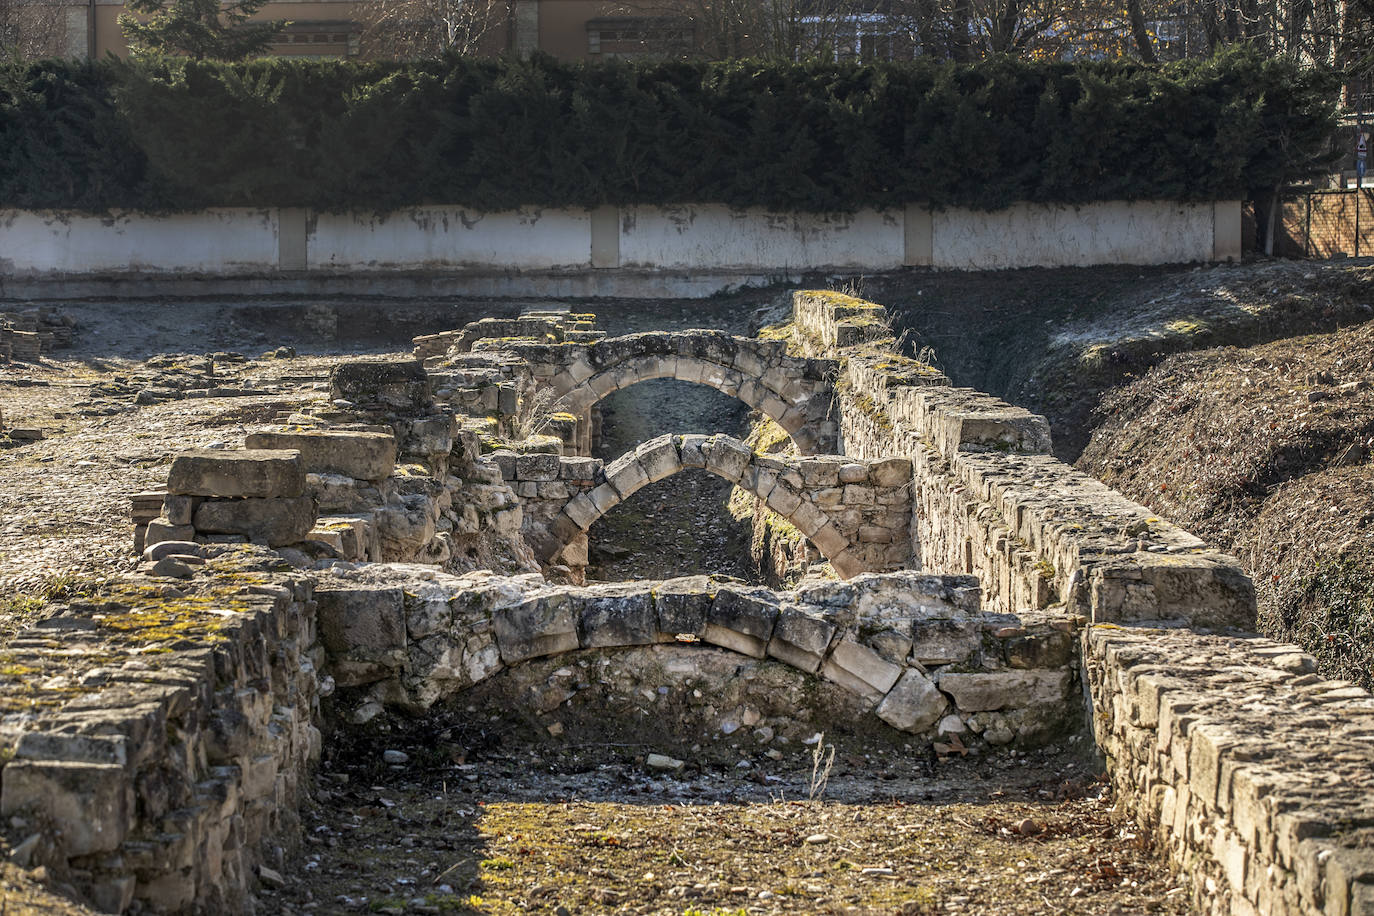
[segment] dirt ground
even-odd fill
[[[267,891],[260,912],[706,913],[1185,913],[1184,896],[1132,828],[1116,824],[1092,766],[1062,747],[1052,754],[938,762],[927,748],[877,748],[841,740],[824,791],[813,790],[812,747],[794,747],[776,757],[754,749],[727,765],[700,755],[672,774],[646,769],[654,743],[608,735],[542,736],[465,710],[376,734],[335,733],[328,742],[302,853],[283,862],[284,886]],[[285,303],[79,303],[62,307],[77,323],[76,346],[34,365],[0,366],[0,406],[7,427],[41,427],[45,438],[0,450],[0,621],[8,634],[43,612],[46,600],[90,588],[132,566],[129,496],[163,484],[171,457],[187,447],[238,446],[245,433],[322,395],[330,362],[340,354],[404,354],[409,337],[522,304],[448,303],[428,314],[422,304],[371,303],[373,338],[319,339],[302,320],[312,305]],[[722,498],[682,475],[682,490],[647,490],[648,510],[630,503],[619,530],[609,516],[603,541],[628,552],[603,562],[602,577],[736,570],[741,557]],[[695,432],[742,420],[737,408],[641,385],[639,403],[613,404],[605,448],[619,450],[657,432]],[[601,311],[612,334],[655,327],[723,326],[742,331],[750,314],[779,296],[771,290],[699,302],[575,303],[578,310]],[[39,876],[7,872],[2,912],[66,912],[33,896]],[[159,389],[217,387],[224,396],[159,401]],[[386,750],[401,751],[407,763],[386,764]],[[693,549],[671,557],[668,544],[692,543]]]
[[[1324,675],[1374,687],[1374,465],[1374,323],[1247,348],[1220,348],[1171,357],[1134,383],[1111,393],[1103,403],[1103,421],[1079,462],[1082,468],[1161,514],[1237,555],[1256,581],[1262,627],[1269,636],[1298,643],[1318,657]]]
[[[958,385],[984,390],[1049,418],[1057,457],[1075,462],[1100,419],[1096,409],[1105,393],[1138,378],[1171,354],[1225,345],[1247,346],[1359,324],[1374,318],[1374,302],[1370,295],[1374,269],[1368,259],[1325,262],[1277,260],[1246,264],[1187,267],[1108,267],[975,272],[905,271],[868,279],[850,279],[860,294],[889,307],[912,355],[924,353]]]
[[[439,730],[430,721],[423,730],[332,741],[307,818],[307,839],[286,886],[267,900],[279,912],[736,914],[815,913],[914,914],[941,913],[1188,913],[1185,895],[1133,827],[1117,823],[1094,764],[1066,752],[937,761],[928,752],[878,742],[846,741],[833,758],[826,738],[772,757],[744,751],[738,763],[686,760],[681,771],[657,771],[646,765],[654,745],[599,741],[613,734],[539,735],[504,722]]]

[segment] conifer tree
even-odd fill
[[[142,20],[126,13],[118,17],[119,24],[135,53],[158,52],[185,55],[197,60],[237,61],[263,52],[274,37],[290,23],[284,20],[248,23],[250,19],[268,0],[233,0],[224,4],[217,0],[127,0],[126,7],[133,12],[149,18]]]

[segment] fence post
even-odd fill
[[[1304,238],[1304,256],[1308,258],[1312,257],[1311,248],[1311,227],[1312,205],[1312,194],[1310,191],[1306,196],[1306,212]]]

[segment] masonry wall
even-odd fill
[[[1014,612],[1050,608],[1097,622],[1186,624],[1198,627],[1254,627],[1254,587],[1235,560],[1051,456],[1049,427],[1043,418],[977,391],[951,387],[942,375],[898,353],[881,307],[836,293],[799,291],[794,298],[796,340],[810,354],[842,358],[836,393],[844,452],[857,456],[901,455],[913,461],[913,550],[923,569],[944,573],[970,573],[980,577],[988,607]]]
[[[1107,202],[1068,207],[1022,204],[1000,211],[861,210],[852,214],[796,214],[734,209],[715,204],[563,210],[530,207],[503,213],[481,213],[458,207],[425,207],[385,214],[315,214],[302,209],[219,209],[191,214],[162,215],[123,213],[107,217],[55,212],[0,211],[0,280],[189,272],[231,276],[372,271],[393,272],[447,270],[547,271],[596,269],[721,271],[884,270],[907,266],[973,268],[1207,261],[1240,257],[1239,201],[1215,203]]]
[[[1326,681],[1315,675],[1315,660],[1294,647],[1265,640],[1204,636],[1189,632],[1094,627],[1082,634],[1084,668],[1092,698],[1092,721],[1099,747],[1107,757],[1120,807],[1161,846],[1184,881],[1197,911],[1204,914],[1329,914],[1333,916],[1371,916],[1374,905],[1374,697],[1344,681]]]
[[[13,838],[17,865],[45,865],[54,879],[74,886],[104,912],[122,912],[135,902],[156,912],[244,912],[261,868],[280,868],[285,847],[298,841],[302,780],[320,753],[317,664],[324,659],[316,643],[311,581],[279,572],[281,560],[264,548],[178,545],[182,557],[124,580],[100,601],[79,601],[16,637],[0,655],[7,677],[0,691],[0,745],[6,751],[0,777],[0,811]]]
[[[347,715],[362,721],[389,705],[416,713],[530,660],[579,651],[673,644],[767,660],[815,675],[851,693],[863,715],[905,732],[957,744],[1032,745],[1060,737],[1081,722],[1073,622],[980,612],[977,583],[969,577],[939,577],[910,572],[861,575],[850,581],[815,583],[786,593],[702,575],[657,582],[600,583],[584,588],[550,584],[537,576],[497,577],[480,572],[459,577],[400,565],[365,569],[337,568],[321,578],[317,591],[327,670],[336,679]],[[529,699],[515,697],[510,704],[518,708]]]
[[[841,359],[836,400],[847,454],[907,454],[913,461],[913,534],[924,570],[974,573],[983,587],[985,606],[1095,621],[1081,637],[1083,673],[1096,745],[1107,761],[1119,810],[1157,840],[1184,882],[1198,913],[1234,916],[1257,914],[1374,914],[1374,697],[1346,682],[1321,680],[1314,660],[1296,648],[1255,637],[1253,587],[1236,561],[1052,457],[1045,420],[979,392],[951,387],[941,375],[899,355],[880,307],[838,294],[796,293],[795,340],[807,353]]]

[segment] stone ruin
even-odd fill
[[[45,352],[71,347],[75,325],[73,319],[48,307],[44,307],[15,312],[0,312],[0,365],[12,362],[37,363]]]
[[[5,655],[0,813],[36,825],[16,854],[47,866],[107,912],[232,910],[297,836],[302,779],[320,753],[322,729],[356,726],[390,710],[413,715],[479,692],[501,673],[538,669],[526,699],[537,713],[556,708],[582,688],[538,664],[570,653],[651,652],[671,672],[718,652],[796,672],[837,690],[857,718],[950,753],[1043,743],[1083,729],[1094,738],[1128,814],[1162,843],[1202,913],[1374,914],[1374,698],[1346,683],[1321,680],[1310,655],[1254,636],[1254,588],[1235,561],[1052,457],[1044,418],[964,388],[901,353],[881,307],[835,293],[797,292],[791,328],[769,341],[703,331],[604,338],[589,316],[546,311],[417,339],[415,361],[340,364],[326,400],[299,411],[290,427],[250,434],[243,449],[189,452],[174,459],[165,491],[133,499],[141,570],[97,598],[77,599],[15,640]],[[787,519],[829,573],[784,592],[701,575],[661,582],[584,584],[587,537],[597,518],[644,485],[691,467],[721,476],[751,496],[757,512]],[[671,377],[715,387],[744,401],[790,434],[796,455],[762,455],[732,437],[685,432],[648,441],[609,464],[588,456],[598,434],[597,400],[645,378]]]

